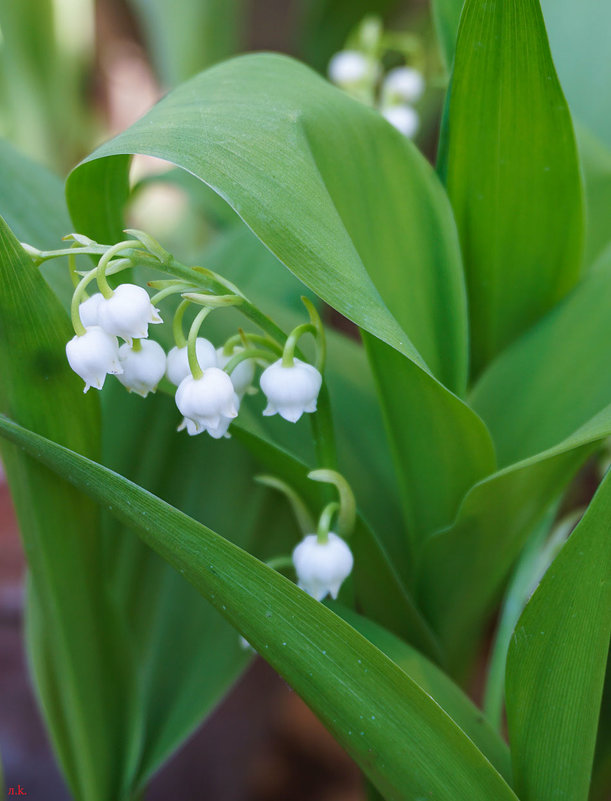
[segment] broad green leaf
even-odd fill
[[[90,801],[106,801],[123,796],[120,781],[124,711],[130,707],[129,662],[126,655],[118,656],[124,646],[116,608],[108,601],[99,569],[101,550],[97,508],[87,498],[12,447],[3,446],[2,453],[17,512],[30,571],[34,614],[44,638],[31,652],[33,669],[53,743],[75,796]],[[64,354],[65,342],[70,338],[69,323],[57,300],[4,222],[0,220],[0,374],[0,408],[31,427],[92,456],[99,454],[99,415],[96,397],[83,398],[80,380],[69,370]]]
[[[522,801],[549,801],[560,798],[569,798],[573,801],[587,801],[611,630],[611,539],[608,534],[611,517],[611,473],[607,474],[583,518],[543,578],[517,624],[508,656],[506,693],[508,726],[511,744],[515,785]]]
[[[90,192],[98,193],[100,186],[125,184],[125,154],[137,152],[164,158],[199,177],[224,197],[268,248],[316,294],[367,331],[408,358],[385,357],[383,345],[372,345],[381,354],[377,370],[384,404],[395,377],[410,392],[406,409],[385,408],[389,428],[407,442],[413,434],[430,449],[438,446],[440,419],[454,427],[456,445],[449,448],[446,441],[435,466],[438,484],[456,489],[455,475],[463,475],[464,485],[450,495],[449,508],[442,508],[428,472],[414,468],[417,453],[401,459],[399,481],[415,526],[426,520],[427,510],[437,504],[439,520],[449,522],[470,483],[495,469],[489,435],[479,418],[429,374],[461,393],[466,379],[466,320],[464,291],[455,230],[447,200],[433,173],[415,148],[373,111],[347,97],[297,63],[280,56],[260,55],[237,58],[199,75],[170,94],[135,125],[91,155],[69,178],[67,192],[76,227],[96,237],[121,228],[114,198],[107,196],[103,226],[89,213]]]
[[[583,222],[582,188],[576,147],[570,115],[554,70],[538,0],[467,0],[462,13],[451,85],[442,167],[460,235],[469,297],[472,368],[476,377],[491,359],[548,311],[578,281],[581,265]]]
[[[162,0],[129,0],[129,4],[137,16],[144,30],[148,45],[149,54],[161,83],[166,87],[172,87],[189,78],[206,67],[235,53],[240,47],[244,15],[243,0],[175,0],[170,4]]]
[[[113,472],[0,416],[0,427],[4,435],[63,476],[81,486],[127,525],[138,529],[142,537],[190,581],[235,626],[267,661],[295,688],[388,800],[406,801],[419,796],[451,801],[462,797],[477,801],[516,799],[514,793],[477,748],[436,703],[396,665],[346,623],[268,567],[197,522]]]
[[[517,622],[534,589],[568,535],[574,519],[569,527],[563,525],[550,538],[550,531],[558,512],[559,503],[555,503],[547,510],[544,518],[531,534],[525,545],[510,579],[502,602],[488,664],[483,706],[486,719],[498,730],[502,728],[505,694],[505,669],[510,642]]]
[[[114,599],[121,610],[132,650],[136,680],[132,761],[127,770],[127,782],[133,791],[142,787],[163,762],[215,706],[249,661],[249,655],[240,647],[236,633],[188,584],[133,533],[106,514],[104,571]],[[253,484],[254,466],[236,444],[222,442],[223,448],[208,438],[195,440],[176,433],[178,414],[173,402],[162,395],[145,400],[127,393],[117,382],[103,391],[103,461],[110,467],[121,471],[195,517],[205,516],[243,546],[251,548],[259,537],[258,530],[271,519],[273,523],[265,527],[272,529],[286,521]],[[233,493],[252,494],[252,503],[237,508],[232,502]]]
[[[552,447],[573,432],[611,402],[611,357],[608,344],[611,338],[611,248],[609,248],[579,285],[538,323],[499,356],[483,375],[473,391],[471,403],[487,424],[494,440],[500,467],[506,466]]]
[[[507,576],[526,540],[549,506],[560,494],[568,481],[596,446],[611,433],[611,404],[561,443],[546,451],[502,470],[479,483],[468,493],[452,526],[429,539],[425,549],[420,579],[420,603],[439,636],[453,672],[460,675],[473,654],[470,650],[498,599]]]
[[[381,650],[427,693],[431,696],[471,739],[505,779],[511,784],[511,766],[509,750],[506,743],[502,739],[486,721],[482,713],[464,693],[447,675],[415,649],[385,629],[362,616],[336,603],[328,602],[330,608]]]
[[[142,119],[89,156],[69,177],[66,193],[73,218],[79,229],[98,237],[98,220],[93,233],[90,207],[93,184],[118,183],[126,165],[101,158],[139,153],[161,157],[198,176],[226,199],[270,250],[319,296],[357,323],[431,371],[451,387],[464,388],[466,348],[465,302],[457,240],[448,202],[430,167],[412,146],[377,114],[328,84],[302,65],[283,56],[262,54],[239,57],[206,71],[171,92]],[[351,297],[344,292],[347,283],[353,290]],[[106,203],[116,205],[111,195]]]

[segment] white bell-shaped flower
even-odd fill
[[[99,325],[110,334],[120,337],[131,345],[133,338],[143,339],[148,336],[148,325],[163,323],[158,311],[152,304],[149,296],[145,289],[137,285],[126,283],[117,287],[110,298],[105,299],[99,304],[98,317]]]
[[[86,329],[86,333],[80,336],[76,335],[66,344],[66,354],[70,366],[85,382],[84,393],[91,387],[102,389],[107,374],[120,375],[124,369],[120,365],[117,339],[98,326],[93,326]]]
[[[328,66],[328,75],[330,80],[337,85],[341,87],[351,86],[360,82],[367,76],[370,70],[370,64],[366,56],[359,51],[345,50],[337,53],[333,56]]]
[[[407,105],[398,105],[394,106],[389,106],[381,111],[386,120],[406,137],[411,138],[417,133],[419,126],[419,116],[415,109]]]
[[[176,404],[185,419],[181,428],[186,427],[190,435],[198,434],[206,430],[218,430],[222,423],[224,418],[232,419],[236,417],[238,413],[235,401],[235,392],[229,376],[222,370],[216,367],[210,367],[204,371],[203,376],[197,379],[190,375],[183,379],[176,392]]]
[[[353,565],[353,556],[349,547],[343,539],[333,532],[329,532],[327,542],[323,543],[319,542],[316,534],[307,535],[296,547],[293,552],[292,557],[297,576],[298,585],[314,598],[320,601],[328,594],[335,599],[343,582],[351,572]]]
[[[180,348],[176,346],[169,351],[167,357],[166,376],[173,384],[177,386],[190,374],[190,370],[188,360],[188,350],[186,346]],[[213,344],[203,337],[196,338],[196,353],[198,362],[202,370],[212,367],[218,367],[216,352]]]
[[[316,404],[322,381],[322,377],[319,371],[313,366],[298,359],[294,359],[294,365],[285,367],[280,359],[265,369],[259,382],[269,404],[263,412],[263,416],[269,416],[277,413],[286,420],[293,423],[298,421],[304,412],[310,413],[316,411]]]
[[[424,78],[421,72],[411,67],[403,66],[390,70],[384,79],[383,94],[390,98],[410,103],[416,102],[423,94],[425,85]]]
[[[251,386],[255,375],[255,362],[251,359],[246,359],[237,365],[231,373],[230,377],[236,393],[241,398]],[[224,368],[229,361],[238,353],[244,349],[241,347],[235,348],[231,354],[227,355],[223,353],[223,347],[217,349],[216,354],[219,367]]]
[[[140,350],[134,350],[127,342],[119,348],[119,359],[123,372],[117,376],[119,381],[129,390],[145,398],[149,392],[154,392],[166,369],[166,356],[163,347],[153,340],[146,339],[140,341]]]
[[[79,315],[83,326],[87,327],[99,325],[99,308],[104,299],[102,294],[98,292],[87,299],[79,305]]]

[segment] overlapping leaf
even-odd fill
[[[562,797],[578,801],[587,801],[611,630],[611,539],[608,534],[611,517],[611,472],[599,488],[587,512],[547,572],[518,621],[508,656],[507,669],[507,712],[516,790],[524,801],[549,801]]]
[[[607,407],[557,446],[498,472],[478,484],[467,494],[454,525],[430,538],[424,553],[420,596],[424,609],[440,637],[454,672],[460,674],[469,658],[477,638],[498,597],[510,569],[528,536],[547,508],[559,495],[571,477],[595,447],[611,433],[611,405]]]
[[[456,235],[448,203],[430,168],[416,150],[378,115],[334,89],[304,67],[277,55],[245,56],[211,69],[175,90],[131,128],[101,148],[73,172],[66,189],[77,228],[97,237],[120,229],[120,216],[109,194],[102,223],[88,212],[89,191],[98,192],[101,185],[125,186],[124,154],[137,152],[162,157],[200,177],[228,201],[270,250],[324,300],[407,359],[387,355],[383,344],[374,343],[378,377],[389,429],[407,443],[413,434],[431,450],[437,448],[440,419],[452,425],[454,434],[436,461],[434,475],[420,468],[416,451],[401,452],[398,473],[409,521],[416,539],[426,535],[427,510],[436,507],[435,523],[449,522],[469,484],[494,470],[494,459],[488,434],[480,419],[430,375],[429,371],[460,393],[466,378],[466,322],[464,293]],[[407,390],[400,410],[388,402],[394,378]],[[451,489],[441,501],[431,481]]]
[[[376,648],[336,616],[285,579],[218,535],[115,473],[21,427],[1,415],[2,434],[84,489],[130,527],[137,528],[143,538],[180,572],[263,654],[267,661],[287,679],[357,761],[387,799],[402,801],[430,794],[443,801],[464,797],[476,801],[516,799],[514,793],[471,741],[426,693]]]
[[[575,140],[569,111],[554,70],[538,0],[467,0],[462,13],[450,92],[444,149],[441,155],[442,169],[459,231],[468,288],[473,375],[478,375],[491,359],[544,314],[576,283],[581,269],[583,214],[581,181]]]
[[[591,271],[572,293],[536,325],[496,359],[475,387],[471,400],[473,406],[486,422],[495,442],[500,466],[507,466],[553,446],[568,436],[607,405],[611,399],[611,354],[608,344],[611,338],[611,248],[598,261]]]

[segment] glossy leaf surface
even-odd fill
[[[583,236],[583,210],[580,171],[570,115],[554,70],[538,0],[493,1],[467,0],[462,14],[452,78],[442,168],[460,236],[468,290],[473,374],[477,376],[490,360],[545,313],[575,285],[580,272]]]
[[[435,460],[434,474],[417,466],[414,455],[402,453],[397,461],[404,504],[416,539],[427,534],[427,511],[436,508],[435,523],[449,522],[469,484],[495,469],[489,434],[479,418],[429,374],[427,367],[450,387],[462,392],[466,378],[466,320],[464,290],[456,234],[447,200],[431,169],[415,149],[377,114],[328,85],[305,67],[280,56],[260,55],[239,58],[207,71],[171,93],[139,122],[97,151],[72,173],[66,189],[77,227],[93,235],[109,233],[113,227],[117,238],[120,224],[111,193],[101,205],[107,213],[101,222],[87,211],[89,192],[125,185],[124,154],[139,152],[164,158],[195,174],[226,199],[270,250],[321,298],[408,359],[389,356],[379,344],[378,378],[389,429],[405,442],[413,435],[428,446]],[[407,393],[408,414],[389,403],[388,387],[396,378]],[[437,454],[440,419],[453,426],[454,438],[444,442],[444,454]],[[430,481],[449,487],[447,509]],[[274,104],[269,103],[269,86],[274,86]]]
[[[611,539],[608,534],[611,517],[611,473],[608,473],[583,518],[541,581],[517,624],[508,656],[506,689],[508,724],[511,741],[515,785],[522,801],[549,801],[563,797],[578,801],[587,801],[611,629]]]
[[[506,577],[531,531],[593,449],[611,433],[611,405],[606,408],[557,446],[498,472],[476,485],[466,496],[454,525],[430,538],[425,549],[420,580],[420,599],[424,610],[439,635],[453,671],[460,675],[469,659],[469,652],[500,594]]]
[[[113,514],[140,532],[144,539],[200,590],[298,692],[360,765],[386,798],[401,801],[432,794],[442,801],[451,801],[464,796],[476,801],[516,799],[514,793],[469,739],[432,699],[376,648],[344,622],[283,577],[200,524],[111,471],[21,427],[1,415],[2,434],[86,490],[99,502],[111,506]]]
[[[473,391],[471,403],[486,422],[494,439],[500,466],[507,466],[553,446],[568,436],[611,402],[611,354],[608,343],[611,339],[611,249],[609,249],[574,290],[536,325],[499,356],[484,374]]]

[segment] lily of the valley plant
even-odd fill
[[[40,168],[1,144],[0,245],[0,428],[2,451],[28,557],[27,640],[33,679],[59,764],[77,801],[125,801],[140,798],[153,774],[204,718],[258,652],[297,691],[363,770],[373,799],[450,801],[597,801],[607,797],[611,759],[609,716],[600,716],[611,625],[610,562],[611,478],[603,478],[605,444],[611,433],[611,228],[605,218],[602,152],[579,139],[554,67],[538,0],[466,1],[460,18],[451,3],[438,3],[437,18],[450,72],[436,171],[410,140],[419,125],[416,106],[427,86],[413,39],[396,42],[368,20],[328,65],[333,84],[291,58],[263,53],[231,59],[178,86],[131,127],[93,152],[67,177],[65,192]],[[215,240],[194,260],[181,238],[170,247],[156,231],[130,228],[122,213],[130,200],[129,157],[134,153],[163,158],[201,181],[187,184],[193,200],[216,194],[228,202]],[[486,668],[481,709],[465,693],[477,666]],[[582,506],[573,499],[584,468],[597,487]],[[385,51],[399,52],[402,62],[386,69]]]

